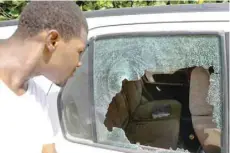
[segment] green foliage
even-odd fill
[[[117,1],[107,0],[87,1],[82,1],[76,0],[76,4],[78,4],[83,11],[101,10],[106,9],[116,8],[135,7],[155,6],[163,5],[167,5],[186,4],[193,4],[212,3],[229,3],[229,0],[146,0],[137,0]],[[21,12],[23,8],[28,2],[29,1],[23,0],[14,0],[10,1],[0,0],[0,21],[5,20],[15,19],[19,17]]]
[[[0,20],[4,20],[15,19],[19,17],[19,15],[23,8],[27,3],[25,0],[23,1],[19,1],[15,0],[11,1],[5,1],[1,0],[0,3]]]

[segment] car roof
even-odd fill
[[[195,4],[191,4],[175,5],[155,6],[142,7],[134,8],[127,8],[111,9],[103,10],[85,11],[84,13],[87,19],[88,18],[95,18],[100,17],[117,16],[132,15],[149,14],[154,14],[167,13],[171,13],[194,12],[228,12],[229,10],[229,4],[227,3],[211,3],[209,4],[199,4],[201,5]],[[0,22],[0,27],[17,25],[18,24],[18,20],[16,18],[15,20],[11,20],[3,21]]]

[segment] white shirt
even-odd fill
[[[9,153],[42,153],[42,144],[49,144],[54,142],[54,134],[50,119],[48,113],[49,104],[48,104],[46,99],[46,95],[42,89],[38,87],[33,80],[30,80],[28,84],[28,90],[22,96],[18,96],[13,92],[0,80],[0,152]]]

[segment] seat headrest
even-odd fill
[[[190,84],[189,103],[190,111],[192,115],[211,115],[213,110],[213,109],[212,105],[208,104],[207,100],[209,87],[210,83],[210,75],[209,70],[206,69],[202,67],[195,67],[191,73]]]

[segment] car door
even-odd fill
[[[225,4],[206,4],[208,5],[169,6],[135,9],[124,9],[93,12],[86,14],[90,25],[89,34],[89,44],[82,58],[83,66],[77,70],[75,74],[61,91],[58,98],[58,111],[62,134],[68,142],[62,139],[57,144],[58,152],[76,152],[80,151],[97,152],[184,152],[188,150],[193,153],[205,148],[207,152],[220,151],[219,147],[207,147],[206,143],[221,146],[223,152],[229,153],[229,128],[228,73],[228,46],[229,18],[229,7]],[[198,131],[200,127],[203,132]]]
[[[182,48],[175,38],[176,45],[170,46],[166,46],[170,43],[165,36],[175,36],[181,39],[181,44],[184,43],[182,36],[190,35],[197,36],[204,35],[213,39],[220,38],[220,42],[212,40],[213,44],[220,44],[220,49],[222,61],[227,61],[227,65],[222,63],[220,67],[223,73],[229,71],[224,67],[229,64],[228,55],[229,47],[229,23],[228,19],[229,13],[229,7],[225,4],[210,4],[212,5],[167,6],[139,9],[124,9],[107,11],[91,12],[86,14],[90,29],[89,36],[89,45],[86,53],[83,58],[84,64],[76,73],[75,78],[71,78],[64,90],[63,99],[59,98],[58,103],[60,124],[57,117],[56,102],[52,108],[55,112],[50,114],[55,118],[54,122],[56,132],[59,133],[57,143],[57,148],[58,152],[78,152],[79,150],[87,152],[137,152],[151,150],[165,151],[166,150],[154,147],[145,146],[137,142],[134,144],[130,144],[130,137],[126,137],[125,130],[116,127],[112,132],[107,131],[105,124],[104,126],[105,117],[108,112],[109,104],[113,107],[112,98],[121,88],[121,83],[124,78],[135,81],[140,78],[145,72],[139,72],[150,68],[150,73],[155,66],[154,71],[161,74],[166,72],[178,70],[177,64],[183,65],[183,68],[190,65],[183,63],[184,56],[179,56],[181,52],[177,52],[178,58],[167,54],[167,52],[159,52],[164,45],[164,49],[177,47]],[[213,80],[211,88],[210,93],[217,93],[207,99],[217,102],[214,115],[216,121],[221,122],[219,107],[224,106],[223,111],[224,123],[219,123],[223,129],[223,152],[228,152],[229,136],[224,133],[229,133],[228,95],[226,94],[228,82],[225,81],[229,76],[225,73],[221,75],[217,73],[209,80]],[[48,94],[50,102],[56,101],[59,88],[54,85],[43,77],[39,77],[35,79]],[[6,39],[14,32],[17,27],[17,21],[0,22],[1,39]],[[121,57],[111,52],[100,60],[97,59],[106,52],[100,48],[107,48],[107,50],[127,50],[136,47],[129,42],[137,45],[140,53],[127,54]],[[157,51],[153,58],[156,62],[146,66],[146,61],[154,55],[149,56],[147,47],[151,47],[148,43],[155,39],[153,49]],[[194,132],[184,134],[188,142],[194,143],[197,139]],[[168,57],[179,59],[180,63],[172,64],[160,62],[169,60]],[[140,126],[134,126],[137,131],[137,127],[143,133],[143,120],[139,118],[139,122]],[[208,45],[206,47],[216,48],[211,46],[209,41],[202,37],[199,39]],[[139,114],[143,112],[141,108],[147,109],[149,105],[138,106]],[[98,75],[100,71],[109,70],[111,65],[113,71],[106,71],[105,75]],[[114,63],[106,67],[106,63],[112,58]],[[123,64],[116,63],[116,56],[119,57]],[[131,66],[136,64],[137,68],[139,68],[138,73]],[[201,61],[205,61],[206,54],[201,56]],[[143,60],[136,58],[135,54],[145,59]],[[163,113],[168,110],[168,107],[163,107]],[[113,78],[105,81],[107,75]],[[151,76],[147,82],[151,85]],[[104,89],[108,85],[109,93]],[[100,103],[100,99],[105,100],[105,103]],[[67,106],[69,101],[75,103]],[[165,45],[159,42],[162,38]],[[102,82],[102,84],[93,84],[96,82]],[[221,79],[224,86],[219,84]],[[124,48],[115,48],[119,46],[124,46]],[[69,126],[70,131],[64,129]],[[194,55],[187,54],[195,59]],[[66,116],[75,116],[70,119]],[[224,95],[221,100],[220,93]],[[162,81],[157,83],[162,86]],[[155,112],[151,110],[153,117]],[[69,123],[63,121],[69,119]],[[134,40],[124,39],[127,37]],[[122,113],[127,114],[128,110]],[[212,59],[207,54],[208,59]],[[220,106],[220,101],[224,102]],[[93,54],[99,52],[102,54]],[[129,59],[132,59],[131,65]],[[155,63],[161,63],[159,66]],[[164,57],[162,60],[159,56]],[[157,39],[160,35],[161,39]],[[159,91],[161,88],[157,86]],[[138,134],[141,132],[133,132]],[[223,47],[225,42],[226,47]],[[173,65],[173,68],[168,66]],[[101,81],[100,76],[103,76]],[[47,80],[49,82],[44,84]],[[136,115],[134,118],[138,119]],[[80,110],[79,114],[77,110]],[[139,134],[139,137],[143,136]]]

